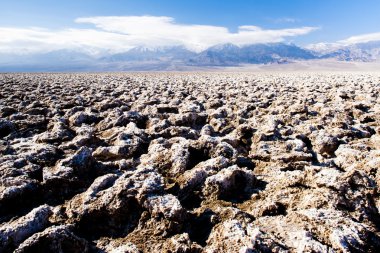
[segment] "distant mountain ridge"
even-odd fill
[[[194,58],[189,59],[189,63],[194,65],[215,66],[227,66],[243,64],[264,64],[277,62],[278,63],[285,62],[288,60],[303,59],[303,60],[316,58],[311,52],[311,51],[303,49],[293,44],[273,43],[275,44],[256,44],[239,47],[232,44],[218,45],[210,48],[198,54]]]
[[[136,47],[125,52],[114,54],[109,54],[105,53],[99,56],[91,55],[75,50],[58,50],[45,53],[20,55],[4,54],[0,54],[0,72],[15,71],[100,71],[147,70],[171,70],[180,69],[187,66],[192,67],[209,67],[238,66],[244,64],[269,64],[273,63],[282,64],[300,60],[324,59],[328,59],[332,58],[341,61],[352,61],[367,62],[380,60],[380,41],[372,41],[374,42],[361,43],[349,45],[340,45],[336,43],[316,44],[304,49],[294,44],[276,43],[256,44],[241,46],[230,44],[215,45],[199,53],[191,51],[182,46],[164,47],[158,48]]]
[[[321,43],[309,46],[308,49],[314,53],[317,56],[321,58],[334,58],[343,61],[354,61],[367,62],[380,60],[380,41],[372,41],[364,43],[359,43],[347,45],[336,43]]]
[[[109,56],[101,57],[101,61],[105,62],[109,61],[111,62],[126,61],[135,61],[168,60],[172,60],[174,59],[181,60],[192,57],[196,54],[182,46],[175,46],[171,47],[165,47],[156,49],[152,49],[144,47],[139,47],[133,48],[126,52],[115,54]]]

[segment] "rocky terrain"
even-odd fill
[[[376,252],[380,245],[379,187],[380,181],[380,74],[370,73],[131,73],[95,74],[0,74],[0,252],[298,252]]]

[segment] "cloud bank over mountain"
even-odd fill
[[[307,35],[321,28],[314,26],[303,26],[279,29],[266,29],[252,25],[244,25],[238,26],[236,31],[232,32],[227,27],[219,26],[177,23],[174,18],[165,16],[94,16],[77,18],[72,26],[59,29],[49,29],[41,27],[0,27],[0,71],[51,71],[156,70],[173,70],[191,67],[224,66],[238,66],[242,64],[266,64],[277,63],[282,64],[302,60],[328,59],[332,58],[341,61],[354,61],[367,62],[380,60],[380,33],[362,34],[332,43],[321,42],[302,47],[288,42],[298,37]],[[280,22],[291,22],[296,21],[291,19]]]
[[[345,44],[350,44],[365,43],[375,41],[380,41],[380,32],[376,33],[362,34],[360,35],[352,36],[344,40],[339,41],[340,43]]]
[[[239,26],[237,32],[230,32],[226,27],[206,25],[186,24],[177,24],[172,17],[160,16],[101,16],[97,17],[82,17],[75,20],[77,24],[94,26],[89,28],[79,28],[73,27],[54,30],[38,27],[21,28],[7,27],[0,27],[0,53],[16,53],[20,54],[52,51],[64,49],[77,50],[87,53],[93,54],[125,52],[132,48],[140,46],[152,48],[170,46],[183,46],[192,51],[199,52],[217,44],[231,43],[240,46],[249,44],[282,42],[289,38],[307,34],[318,29],[318,27],[303,26],[294,28],[278,29],[265,29],[251,25],[245,25]]]

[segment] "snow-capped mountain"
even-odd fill
[[[320,43],[308,46],[307,49],[311,50],[317,56],[321,58],[334,58],[338,60],[345,61],[356,61],[367,62],[380,60],[380,41],[372,41],[370,42],[353,44],[333,43]]]
[[[90,54],[77,50],[60,50],[43,53],[26,54],[22,55],[4,54],[0,55],[0,72],[15,71],[101,71],[144,70],[156,70],[179,69],[186,67],[225,66],[237,66],[241,64],[256,64],[287,63],[297,60],[328,59],[332,58],[341,61],[354,61],[367,62],[380,60],[380,41],[346,45],[338,43],[322,43],[311,45],[305,48],[292,44],[279,43],[257,44],[239,46],[232,44],[226,44],[216,45],[198,53],[181,46],[153,48],[145,47],[136,47],[121,53],[114,53]]]
[[[181,46],[175,46],[171,47],[165,47],[155,48],[139,47],[133,48],[126,52],[111,55],[107,56],[101,58],[102,61],[107,62],[131,61],[139,61],[170,60],[176,60],[180,59],[180,60],[192,57],[197,54]]]
[[[244,64],[256,64],[282,62],[298,59],[312,59],[316,57],[308,50],[303,49],[293,44],[273,43],[269,44],[256,44],[239,47],[232,44],[217,45],[206,50],[189,59],[190,64],[199,65],[211,65],[224,66]]]

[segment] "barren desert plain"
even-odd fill
[[[0,74],[0,252],[179,252],[245,252],[378,252],[380,245],[379,185],[380,181],[380,72],[271,72],[266,72],[112,73],[80,73]]]

